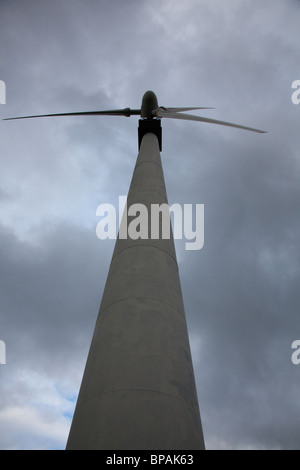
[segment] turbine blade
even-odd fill
[[[54,117],[67,116],[94,115],[105,115],[120,116],[124,116],[128,117],[132,115],[138,115],[142,114],[140,109],[135,109],[126,108],[117,110],[95,111],[78,112],[64,113],[46,114],[38,115],[22,116],[18,117],[6,118],[2,120],[10,120],[23,119],[43,117]]]
[[[170,118],[186,120],[190,120],[204,122],[208,123],[215,124],[232,127],[251,131],[259,133],[266,133],[266,131],[261,130],[244,126],[224,121],[221,121],[193,115],[185,114],[170,113],[160,109],[157,113],[157,117],[159,117],[164,118],[162,117]]]
[[[206,107],[171,107],[165,108],[167,107],[159,107],[158,110],[159,111],[160,109],[167,112],[179,112],[192,110],[205,109],[214,109],[216,108]]]

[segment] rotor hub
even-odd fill
[[[144,119],[153,119],[154,116],[153,111],[155,111],[158,107],[158,103],[157,98],[154,92],[149,90],[144,95],[142,100],[141,111],[141,117]]]

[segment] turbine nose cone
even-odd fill
[[[152,111],[158,108],[158,103],[157,98],[154,92],[150,90],[149,90],[145,92],[145,93],[142,100],[141,111],[141,117],[144,118],[153,118],[153,116]]]

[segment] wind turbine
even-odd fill
[[[205,450],[204,441],[180,282],[172,232],[169,238],[148,239],[121,237],[119,232],[112,258],[75,410],[66,449],[141,450]],[[152,204],[168,204],[160,155],[161,145],[161,118],[169,118],[191,120],[234,127],[260,133],[264,131],[227,122],[186,114],[183,111],[209,108],[171,108],[159,107],[156,95],[150,90],[144,94],[140,109],[124,109],[16,117],[7,119],[19,119],[41,117],[83,115],[141,116],[139,123],[139,151],[127,199],[128,208],[137,203],[150,208]],[[130,219],[124,214],[120,228],[127,230]]]
[[[164,106],[159,107],[156,95],[153,91],[147,91],[144,95],[142,101],[141,109],[134,109],[128,108],[113,110],[91,111],[64,113],[47,114],[26,116],[7,118],[3,120],[12,120],[43,117],[49,117],[91,115],[99,115],[122,116],[130,117],[132,115],[140,115],[144,119],[165,118],[169,118],[186,120],[190,120],[222,125],[251,131],[259,133],[265,133],[265,131],[240,125],[234,123],[206,118],[204,117],[181,113],[185,111],[203,109],[213,109],[215,108],[201,107],[162,107]]]

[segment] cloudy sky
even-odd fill
[[[300,1],[296,0],[62,0],[0,0],[0,79],[6,83],[6,104],[0,104],[0,117],[130,107],[139,108],[144,91],[154,89],[161,106],[213,106],[203,115],[268,130],[262,135],[225,127],[185,121],[163,120],[163,162],[169,202],[205,204],[205,244],[201,251],[186,251],[182,239],[176,245],[205,439],[207,449],[300,449],[300,367],[291,363],[292,342],[300,338],[300,259],[299,246],[300,224],[300,107],[291,102],[293,80],[300,79],[299,60]],[[64,449],[114,244],[111,240],[100,241],[96,235],[98,204],[116,204],[119,196],[127,194],[137,153],[137,117],[74,117],[0,122],[0,339],[6,343],[6,365],[0,365],[0,449]]]

